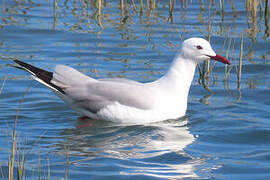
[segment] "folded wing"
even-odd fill
[[[140,83],[131,82],[124,80],[120,82],[118,78],[116,81],[110,80],[82,81],[81,83],[65,88],[66,95],[70,97],[77,105],[93,113],[95,113],[101,109],[111,104],[116,103],[127,106],[144,110],[150,109],[153,107],[154,101],[153,94],[149,94],[151,93],[150,87]]]
[[[16,60],[15,62],[20,65],[18,68],[22,69],[32,74],[35,79],[48,87],[54,91],[58,95],[69,103],[74,107],[84,109],[94,113],[105,107],[114,103],[118,103],[122,105],[144,110],[151,109],[154,104],[154,97],[151,90],[151,86],[131,80],[118,78],[103,79],[99,80],[89,77],[70,67],[62,65],[57,65],[54,72],[50,72],[36,67],[21,61]]]

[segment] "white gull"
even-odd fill
[[[202,61],[212,59],[227,64],[231,64],[227,59],[215,53],[207,40],[200,38],[191,38],[184,41],[180,50],[175,57],[168,71],[160,78],[155,81],[146,83],[142,83],[127,79],[115,78],[95,79],[87,76],[70,67],[63,65],[57,65],[54,72],[46,71],[18,60],[14,60],[19,66],[15,66],[21,69],[25,70],[32,74],[33,78],[48,87],[52,90],[69,105],[81,116],[85,116],[91,118],[123,123],[146,123],[171,119],[175,119],[184,116],[186,112],[188,95],[195,71],[196,65]]]

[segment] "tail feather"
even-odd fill
[[[36,67],[26,63],[18,60],[14,60],[19,66],[13,66],[19,69],[22,69],[32,74],[33,77],[38,81],[54,90],[61,92],[63,94],[65,94],[65,92],[58,86],[52,83],[51,81],[53,77],[53,73]]]

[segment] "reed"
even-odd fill
[[[97,2],[97,16],[96,17],[98,26],[101,28],[101,31],[105,30],[104,29],[102,22],[102,6],[103,0],[97,0],[96,4]]]
[[[209,76],[211,71],[210,70],[210,60],[205,61],[207,62],[203,62],[206,63],[206,83],[208,87],[209,84]],[[208,41],[211,42],[211,38],[212,26],[210,15],[209,13],[208,16]],[[210,7],[209,5],[209,9],[210,11]]]
[[[134,1],[135,0],[131,0],[132,6],[133,6],[133,10],[136,11],[136,9],[137,9],[135,4]]]
[[[213,65],[211,69],[210,68],[210,61],[208,60],[206,61],[205,62],[204,60],[203,65],[201,69],[199,64],[198,67],[200,75],[199,80],[199,81],[201,80],[202,85],[208,89],[209,84],[209,80],[210,74],[212,71],[215,64],[215,62]],[[211,2],[208,7],[208,22],[207,31],[208,35],[207,33],[207,38],[210,43],[211,40],[212,24],[210,13],[210,10],[212,6]],[[203,4],[203,1],[201,1],[201,4]]]
[[[2,179],[6,178],[4,176],[3,170],[1,165],[1,161],[0,164],[0,172]]]
[[[9,154],[8,170],[9,168],[9,178],[7,179],[12,180],[14,179],[14,169],[16,153],[18,151],[17,146],[17,142],[18,144],[17,139],[16,129],[19,113],[20,109],[22,102],[22,100],[19,104],[19,108],[17,109],[16,116],[14,121],[14,125],[13,130],[11,135],[12,139],[12,152],[11,157]]]
[[[169,22],[173,22],[173,12],[175,4],[175,0],[170,0],[169,3],[169,15],[168,20]]]
[[[142,16],[143,13],[143,0],[140,0],[140,12]]]
[[[13,123],[13,129],[11,133],[12,141],[12,145],[11,154],[9,154],[8,167],[8,178],[9,180],[13,180],[14,178],[14,172],[16,168],[17,170],[17,178],[18,180],[25,179],[25,159],[26,161],[25,154],[25,148],[22,152],[21,145],[21,144],[19,140],[19,136],[17,133],[17,125],[19,117],[20,110],[22,105],[24,101],[24,98],[27,92],[29,91],[30,87],[28,87],[22,97],[22,98],[19,103],[16,113],[15,119]],[[17,166],[15,169],[15,160],[17,162]]]
[[[102,15],[101,14],[102,6],[102,0],[98,0],[97,4],[98,2],[98,16]]]
[[[25,149],[24,147],[22,151],[21,143],[19,143],[19,149],[17,153],[17,176],[21,178],[20,179],[24,180],[25,178],[25,164],[26,158]],[[17,179],[19,179],[18,177]]]
[[[185,0],[181,0],[181,8],[185,7],[186,9],[188,5],[188,0],[183,1]]]
[[[12,143],[11,146],[11,152],[9,152],[8,159],[8,180],[15,180],[13,179],[21,180],[25,180],[26,178],[26,172],[25,165],[26,167],[27,154],[26,149],[22,147],[23,144],[27,144],[26,142],[24,143],[21,142],[19,134],[17,132],[17,125],[19,120],[19,116],[22,105],[24,101],[24,98],[27,92],[29,92],[31,86],[29,86],[23,94],[18,106],[16,113],[15,119],[13,123],[13,129],[10,134]],[[42,177],[42,172],[40,160],[40,156],[38,162],[38,170],[37,179],[42,179],[46,180],[46,179],[50,180],[50,171],[49,162],[48,165],[48,172],[46,176],[44,172],[44,177]],[[5,177],[2,171],[2,169],[0,166],[0,172],[4,180]],[[5,80],[2,84],[2,88],[4,85]],[[31,178],[35,180],[34,176]],[[34,171],[31,172],[34,173]]]
[[[237,79],[238,77],[238,82],[237,87],[238,91],[240,91],[241,85],[241,81],[242,69],[242,65],[243,51],[243,32],[241,35],[241,39],[240,52],[239,63],[238,74]]]
[[[265,0],[265,5],[264,16],[267,17],[268,17],[268,16],[269,12],[268,14],[269,8],[269,0]]]
[[[124,17],[124,0],[120,0],[120,4],[121,12],[121,16]]]
[[[5,84],[7,80],[7,76],[6,76],[3,81],[0,89],[0,96],[4,88]]]
[[[47,169],[48,169],[47,174],[48,180],[52,179],[50,177],[51,172],[50,171],[50,160],[48,158],[47,162],[48,160],[48,164]]]
[[[224,12],[224,0],[219,0],[220,8],[221,15],[223,18]]]
[[[266,0],[265,3],[264,18],[265,29],[264,36],[265,39],[270,36],[269,28],[270,30],[269,25],[269,0]]]
[[[66,162],[65,175],[65,180],[68,180],[69,176],[69,167],[70,163],[69,158],[69,154],[67,150],[66,151]]]
[[[249,26],[248,33],[251,37],[253,41],[256,41],[256,35],[258,31],[257,24],[257,14],[258,8],[261,3],[261,1],[259,0],[247,0],[246,2],[247,18]]]
[[[230,52],[234,46],[232,45],[233,43],[232,37],[229,38],[228,46],[226,52],[226,57],[228,60],[230,53]],[[224,71],[225,73],[225,81],[228,81],[230,74],[230,69],[226,63]]]
[[[9,161],[8,165],[9,173],[9,180],[13,180],[14,178],[14,166],[16,154],[17,150],[18,152],[17,146],[17,142],[18,144],[17,139],[16,128],[18,119],[21,106],[21,105],[23,101],[23,99],[19,104],[19,106],[17,110],[16,115],[14,122],[14,125],[11,137],[12,137],[12,151],[11,158],[9,155]]]
[[[58,4],[57,0],[54,0],[54,19],[53,28],[55,29],[57,25],[57,14]]]

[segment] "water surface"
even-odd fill
[[[164,74],[183,40],[190,37],[210,37],[214,49],[220,54],[228,57],[233,64],[225,69],[223,64],[217,63],[204,87],[197,69],[189,96],[187,116],[180,119],[142,125],[124,125],[94,120],[80,120],[76,114],[51,92],[42,85],[32,80],[26,73],[10,67],[11,61],[0,59],[0,82],[1,86],[0,103],[0,177],[6,180],[8,176],[8,158],[11,154],[12,140],[11,136],[17,111],[19,108],[19,116],[16,127],[21,152],[25,151],[25,167],[26,179],[36,179],[40,176],[48,179],[48,171],[51,179],[184,179],[268,179],[270,175],[270,124],[269,120],[270,70],[269,57],[270,53],[269,28],[269,21],[264,15],[264,1],[258,7],[256,13],[247,9],[243,1],[226,1],[222,10],[218,1],[211,6],[205,2],[196,0],[189,2],[187,8],[181,8],[180,1],[175,6],[171,20],[169,17],[169,2],[159,2],[157,7],[148,17],[146,6],[140,14],[140,4],[136,1],[137,11],[133,10],[132,5],[127,6],[128,12],[122,18],[119,2],[105,0],[100,15],[94,1],[56,1],[24,1],[20,2],[2,0],[0,8],[0,58],[17,58],[52,71],[56,64],[63,64],[71,66],[86,74],[96,78],[111,77],[122,77],[144,82],[154,80]],[[237,78],[239,66],[240,46],[242,32],[244,45],[242,73],[240,87]],[[209,33],[209,22],[211,22],[211,32]],[[224,74],[227,69],[231,73]]]

